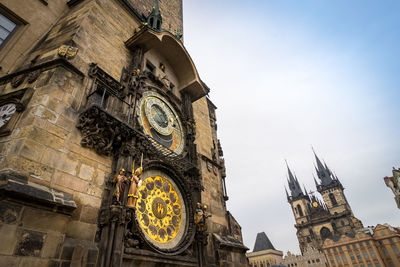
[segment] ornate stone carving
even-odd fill
[[[104,88],[114,95],[120,96],[123,91],[124,87],[117,81],[103,70],[95,63],[91,63],[90,65],[89,74],[90,77],[95,79],[95,84],[96,82],[98,86],[106,87]]]
[[[16,88],[23,83],[26,77],[26,74],[21,74],[17,76],[16,76],[11,80],[11,84],[13,88]]]
[[[77,54],[79,49],[76,47],[65,45],[61,45],[58,49],[58,55],[61,57],[65,58],[69,60],[69,59],[73,59],[76,55]]]
[[[87,147],[95,149],[97,153],[107,155],[109,155],[116,151],[121,147],[122,143],[131,140],[133,136],[133,130],[124,124],[114,118],[96,106],[93,106],[79,116],[79,121],[76,127],[81,131],[82,135],[81,146]]]
[[[27,79],[28,83],[30,84],[37,80],[40,75],[41,71],[40,69],[38,70],[33,71],[28,74]]]

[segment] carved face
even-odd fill
[[[169,154],[171,151],[178,155],[182,153],[184,148],[184,134],[182,124],[177,113],[169,102],[161,95],[155,92],[149,91],[143,93],[143,97],[139,100],[137,112],[138,123],[142,126],[144,132],[151,140],[157,149],[162,150],[165,154]]]

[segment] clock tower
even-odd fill
[[[23,0],[16,0],[0,6],[1,24],[9,30],[1,43],[0,112],[0,218],[2,223],[0,230],[6,245],[0,247],[0,265],[23,266],[30,264],[37,266],[170,266],[247,266],[240,225],[226,208],[228,197],[225,182],[226,175],[222,146],[217,134],[216,107],[207,96],[210,90],[199,74],[183,42],[182,0],[74,0],[34,1],[28,5]]]

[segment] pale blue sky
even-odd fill
[[[385,186],[382,177],[390,175],[392,166],[400,167],[400,125],[399,121],[400,111],[400,74],[400,1],[332,1],[316,0],[298,1],[278,0],[270,1],[184,0],[184,36],[185,44],[195,63],[202,78],[211,88],[210,97],[217,106],[218,132],[224,151],[227,168],[228,207],[241,225],[246,245],[252,249],[257,232],[265,231],[277,249],[298,252],[298,246],[291,209],[286,200],[283,188],[286,176],[284,161],[285,157],[301,182],[310,190],[315,190],[312,177],[314,160],[311,145],[336,173],[346,189],[345,193],[356,216],[366,225],[385,223],[400,226],[400,211],[396,207],[390,190]]]

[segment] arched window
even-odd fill
[[[345,226],[345,223],[342,219],[341,224],[343,226]]]
[[[335,205],[336,207],[337,203],[336,199],[333,193],[330,193],[329,196],[331,202],[334,207]]]
[[[329,229],[325,227],[323,227],[320,231],[320,235],[322,239],[325,239],[331,236],[331,233]]]
[[[161,21],[159,20],[157,20],[157,27],[156,25],[157,30],[161,30]]]
[[[297,205],[297,209],[298,211],[300,216],[304,216],[301,206],[299,204]]]
[[[307,237],[307,242],[310,243],[311,243],[311,241],[310,237]]]

